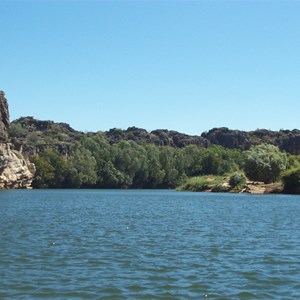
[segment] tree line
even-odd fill
[[[158,146],[151,144],[139,144],[133,141],[127,141],[123,140],[114,144],[109,144],[103,134],[100,132],[92,136],[85,135],[80,141],[73,144],[69,155],[62,154],[51,148],[47,148],[30,158],[36,165],[36,174],[33,183],[33,188],[174,188],[189,178],[197,176],[230,174],[238,171],[246,175],[248,179],[267,182],[274,182],[283,176],[287,176],[287,172],[296,171],[300,166],[299,157],[280,152],[276,146],[264,144],[256,146],[247,151],[243,151],[236,149],[228,149],[215,145],[206,148],[193,145],[189,145],[183,148],[176,148],[168,146]]]

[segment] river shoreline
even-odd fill
[[[19,190],[90,190],[88,189],[95,190],[172,190],[180,192],[194,192],[198,193],[203,192],[216,193],[220,192],[224,193],[243,194],[289,194],[284,192],[284,188],[282,183],[274,183],[266,184],[262,182],[249,182],[241,189],[231,189],[228,184],[223,184],[224,190],[220,191],[217,191],[212,187],[206,189],[198,190],[184,190],[176,188],[134,188],[130,187],[114,188],[113,189],[109,188],[70,188],[66,189],[62,188],[61,189],[51,188],[32,188],[32,187],[25,189],[17,189],[19,188],[11,189],[0,189],[0,191]]]

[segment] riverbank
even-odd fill
[[[202,176],[190,178],[186,180],[186,181],[175,189],[179,191],[204,192],[222,192],[237,193],[260,194],[276,194],[283,193],[284,189],[284,185],[281,181],[273,183],[268,183],[253,181],[245,180],[238,183],[234,185],[230,181],[230,177],[226,176]]]
[[[247,182],[247,183],[244,189],[241,190],[240,193],[260,194],[266,194],[283,193],[283,191],[284,187],[282,183],[279,182],[275,183],[266,184],[262,182]]]

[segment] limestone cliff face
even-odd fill
[[[22,152],[12,149],[12,145],[8,143],[4,144],[0,144],[0,189],[25,188],[30,188],[34,173],[35,173],[35,166],[31,163],[23,156]]]
[[[25,188],[30,188],[32,180],[35,173],[35,166],[26,158],[22,152],[22,149],[18,150],[14,149],[13,145],[9,143],[9,125],[10,127],[8,105],[4,93],[0,90],[0,189]]]

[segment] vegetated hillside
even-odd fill
[[[291,154],[295,154],[296,155],[300,154],[300,130],[296,129],[292,130],[286,130],[274,131],[263,129],[258,129],[254,131],[248,131],[250,132],[235,130],[231,130],[227,128],[214,128],[206,133],[202,133],[202,137],[206,139],[212,144],[220,145],[226,148],[230,148],[231,149],[236,148],[242,150],[248,150],[251,146],[265,143],[270,144],[277,146],[281,151],[285,151]]]
[[[231,149],[248,150],[251,146],[266,143],[278,146],[280,150],[296,155],[300,154],[300,129],[273,131],[262,129],[247,132],[238,130],[231,130],[227,128],[215,128],[198,136],[193,136],[181,133],[171,130],[156,130],[149,132],[144,129],[134,127],[130,127],[126,130],[123,130],[114,128],[102,133],[109,144],[115,144],[122,140],[130,141],[134,141],[139,144],[154,144],[158,146],[169,146],[178,148],[182,148],[188,145],[196,145],[202,147],[207,147],[211,145],[219,145]],[[68,154],[71,145],[80,140],[85,135],[92,136],[97,133],[85,133],[75,130],[65,123],[56,123],[52,121],[43,121],[37,120],[32,117],[23,117],[12,122],[10,130],[10,135],[11,139],[14,144],[22,145],[28,152],[33,153],[38,152],[48,147],[54,148],[61,153]]]
[[[52,121],[43,121],[37,120],[32,117],[22,117],[12,122],[10,128],[10,134],[11,142],[19,147],[22,146],[27,153],[32,154],[41,151],[46,148],[52,148],[58,151],[59,153],[68,154],[70,150],[70,146],[81,139],[84,135],[84,133],[73,129],[68,124],[64,123],[56,123]]]
[[[299,130],[277,132],[262,130],[247,132],[222,128],[216,128],[199,136],[191,136],[174,131],[162,130],[155,130],[151,132],[131,126],[128,130],[112,129],[106,132],[84,133],[75,130],[65,123],[56,123],[52,121],[40,121],[30,117],[25,117],[12,122],[10,129],[10,140],[22,150],[26,151],[31,161],[36,167],[36,174],[31,186],[35,188],[174,188],[181,185],[183,189],[200,191],[206,189],[217,192],[224,191],[236,191],[245,190],[245,183],[239,179],[247,178],[252,181],[260,181],[268,184],[284,178],[287,185],[278,184],[278,191],[284,190],[290,192],[298,191],[297,173],[300,168],[300,156],[283,153],[276,146],[295,154],[299,153],[300,148],[298,144]],[[222,181],[211,182],[215,176],[221,176]],[[248,185],[247,191],[252,190]]]

